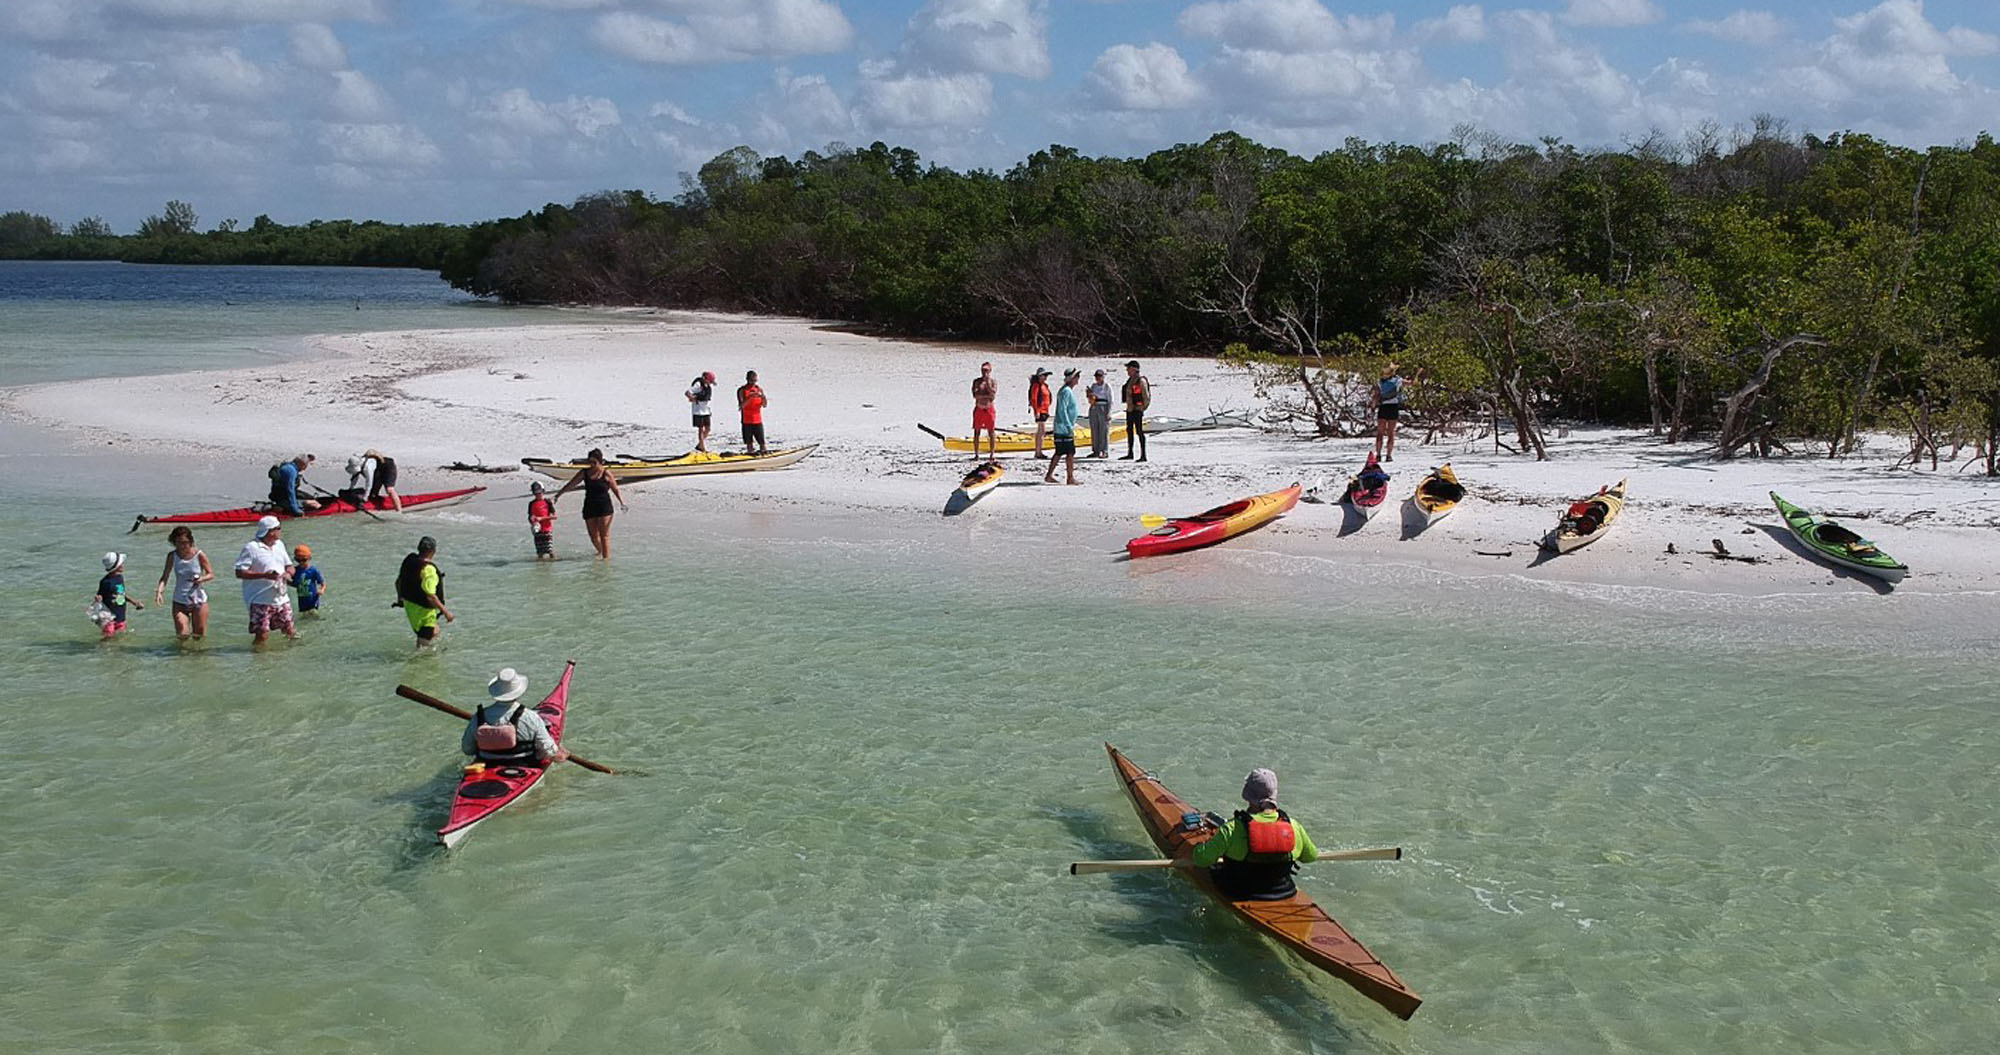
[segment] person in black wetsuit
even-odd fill
[[[615,477],[606,467],[603,452],[594,448],[587,455],[587,465],[551,497],[551,503],[570,491],[582,486],[585,496],[581,515],[592,543],[600,559],[608,559],[610,555],[610,529],[613,516],[613,497],[621,511],[627,507]]]

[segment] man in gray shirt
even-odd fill
[[[496,765],[549,765],[565,760],[569,755],[554,739],[541,715],[534,708],[520,701],[527,688],[527,680],[511,668],[505,668],[489,683],[488,690],[492,702],[475,710],[462,735],[461,752],[486,763]]]

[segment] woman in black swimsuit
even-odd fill
[[[581,515],[590,539],[600,559],[608,559],[610,554],[610,530],[613,513],[612,498],[616,498],[620,511],[627,507],[614,475],[607,470],[601,449],[592,449],[587,456],[587,465],[550,498],[551,504],[562,495],[580,486],[584,488],[584,502]]]

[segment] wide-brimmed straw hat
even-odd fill
[[[527,687],[527,679],[519,674],[512,668],[503,668],[488,684],[488,694],[494,702],[511,702],[523,695]]]

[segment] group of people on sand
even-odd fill
[[[350,457],[344,465],[349,477],[348,486],[334,493],[328,493],[304,480],[303,474],[316,460],[312,453],[302,453],[272,466],[267,473],[270,481],[269,502],[273,510],[297,516],[324,508],[327,503],[339,501],[358,508],[373,507],[401,512],[402,504],[396,488],[398,469],[394,459],[370,447],[361,454]],[[302,487],[320,492],[317,496],[300,494]]]
[[[1050,461],[1043,480],[1052,484],[1058,463],[1065,467],[1068,484],[1076,485],[1076,433],[1081,410],[1077,390],[1082,378],[1081,368],[1066,368],[1060,388],[1052,390],[1047,379],[1053,374],[1046,368],[1037,368],[1028,379],[1027,400],[1034,424],[1034,458]],[[1137,360],[1125,362],[1126,378],[1117,393],[1126,418],[1128,451],[1120,460],[1147,461],[1145,415],[1151,404],[1152,389]],[[982,362],[979,376],[972,381],[973,416],[972,447],[975,460],[992,461],[997,457],[997,413],[998,385],[993,376],[993,363]],[[1088,400],[1088,426],[1092,459],[1108,459],[1112,394],[1104,369],[1098,369],[1082,397]],[[986,435],[986,455],[980,456],[980,434]],[[1050,453],[1044,453],[1045,438],[1050,444]]]
[[[745,454],[768,454],[764,431],[764,410],[769,404],[768,397],[758,382],[756,370],[748,370],[744,384],[735,390]],[[693,426],[696,431],[696,451],[708,452],[707,442],[712,426],[712,403],[717,376],[709,370],[696,377],[684,394],[691,408]]]

